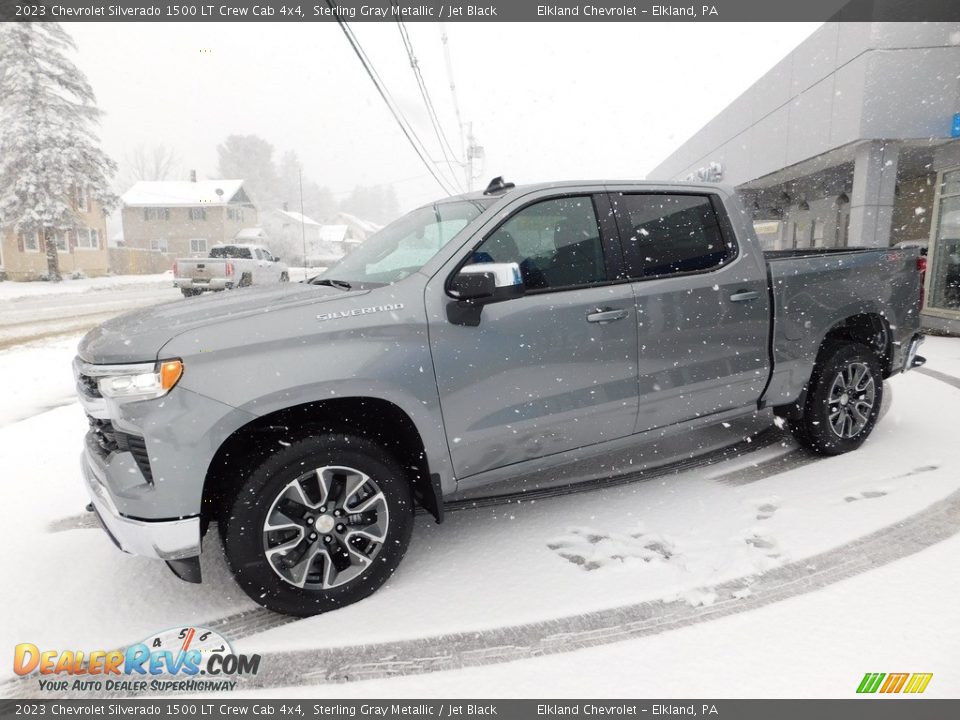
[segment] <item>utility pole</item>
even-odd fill
[[[305,221],[303,196],[302,173],[302,166],[298,170],[300,202],[301,227],[303,254],[304,276],[305,281],[307,278],[307,249],[305,233]]]
[[[483,162],[485,155],[483,146],[477,144],[472,130],[473,122],[467,122],[467,138],[466,161],[465,169],[467,190],[472,192],[474,179],[483,171]]]

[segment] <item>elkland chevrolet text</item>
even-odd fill
[[[496,178],[485,191],[437,201],[396,220],[335,266],[306,283],[260,288],[140,310],[109,321],[83,338],[75,364],[78,391],[90,421],[82,463],[92,505],[108,534],[125,551],[164,560],[183,579],[199,582],[201,542],[211,522],[218,526],[230,567],[239,585],[258,603],[282,613],[308,616],[360,600],[380,587],[399,565],[409,543],[417,503],[442,522],[446,502],[609,479],[729,444],[783,417],[801,444],[822,455],[848,452],[864,442],[879,417],[884,379],[922,362],[917,356],[921,276],[916,250],[868,249],[761,251],[747,213],[733,192],[715,185],[596,182],[514,186]]]

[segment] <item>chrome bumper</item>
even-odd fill
[[[196,281],[191,278],[174,278],[174,286],[181,289],[209,290],[214,291],[230,289],[234,286],[234,281],[223,278],[212,278],[206,281]]]
[[[125,552],[146,557],[170,561],[199,556],[201,548],[200,519],[195,517],[164,521],[144,521],[125,517],[118,512],[101,477],[103,470],[86,449],[82,455],[81,462],[85,483],[95,511],[104,529],[118,547]]]
[[[913,337],[908,348],[904,361],[902,371],[905,372],[915,367],[923,366],[927,359],[917,355],[918,349],[926,337],[918,334]]]

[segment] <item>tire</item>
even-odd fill
[[[195,289],[185,288],[181,288],[182,295],[186,298],[191,297],[197,296],[197,295],[201,294],[201,291]]]
[[[872,432],[879,414],[883,395],[883,380],[881,367],[875,353],[866,345],[852,342],[829,342],[820,350],[800,416],[790,422],[790,429],[799,443],[814,452],[824,455],[838,455],[857,449]]]
[[[410,482],[398,462],[376,443],[351,435],[333,434],[300,440],[267,457],[243,480],[219,525],[228,564],[239,586],[257,603],[275,612],[303,617],[330,611],[359,601],[376,591],[395,572],[407,549],[413,529],[414,506]],[[350,513],[337,515],[345,504]]]
[[[248,273],[244,273],[239,280],[238,287],[242,288],[251,286],[253,284],[252,278]]]
[[[289,275],[287,272],[283,272],[280,276],[280,282],[289,282]]]

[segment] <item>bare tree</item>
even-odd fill
[[[176,150],[162,143],[150,144],[140,143],[125,155],[121,164],[120,183],[120,191],[125,190],[138,181],[151,181],[168,180],[179,176],[181,167],[179,155]]]

